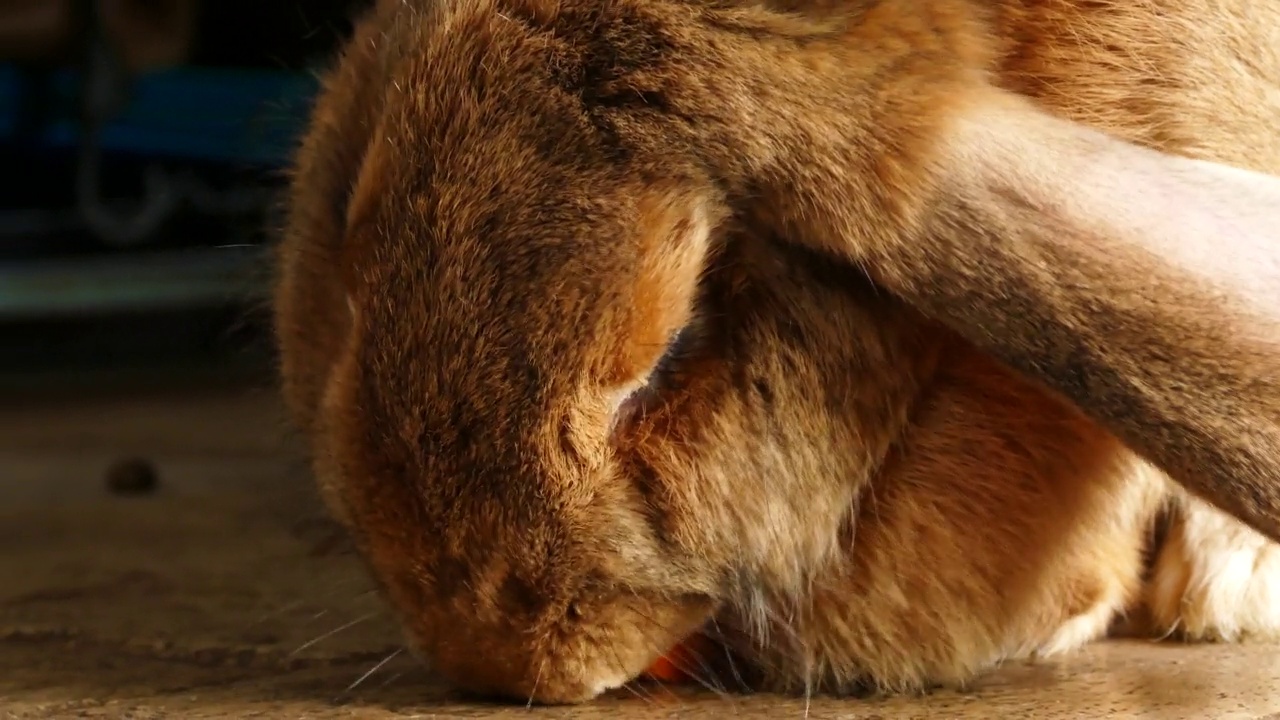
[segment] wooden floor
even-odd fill
[[[96,380],[59,377],[0,386],[0,680],[0,718],[418,718],[536,716],[585,718],[766,717],[859,718],[1065,718],[1098,717],[1195,718],[1280,718],[1280,648],[1108,643],[1056,664],[1008,666],[965,693],[945,692],[922,698],[840,701],[729,697],[653,689],[643,698],[624,694],[570,710],[465,705],[455,701],[409,658],[357,565],[321,518],[271,394],[201,375],[170,380],[156,390],[157,377],[142,372],[140,381],[110,389]],[[152,496],[119,496],[107,492],[103,473],[114,460],[135,454],[150,458],[159,469],[160,487]]]

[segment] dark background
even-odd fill
[[[68,383],[86,371],[169,369],[210,364],[270,381],[269,328],[265,311],[271,273],[270,248],[278,236],[282,173],[305,119],[317,70],[325,68],[365,2],[358,0],[118,0],[0,0],[0,382],[10,388],[27,384],[30,376],[66,375]],[[181,50],[143,67],[128,67],[127,58],[155,39],[114,28],[101,17],[112,12],[164,18],[170,4],[188,9]],[[22,32],[24,13],[66,5],[71,17],[53,40]],[[121,224],[136,226],[122,235],[94,221],[84,199],[86,183]],[[185,198],[141,221],[149,195],[166,193]],[[95,104],[94,88],[106,77],[114,100]],[[192,183],[213,202],[190,200]]]

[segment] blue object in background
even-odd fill
[[[278,170],[288,163],[304,127],[318,83],[310,74],[279,71],[187,66],[130,77],[123,106],[99,124],[93,144],[98,154],[169,166],[218,166],[279,179]],[[0,259],[0,321],[56,316],[78,316],[125,311],[238,303],[261,296],[265,246],[246,237],[230,236],[202,246],[168,247],[141,245],[133,250],[70,255],[53,248],[37,257]],[[22,163],[76,157],[85,148],[81,114],[84,106],[80,76],[74,69],[35,74],[0,63],[0,149],[8,148]],[[0,239],[22,237],[27,244],[44,245],[42,231],[29,228],[81,222],[73,207],[6,208]],[[0,168],[20,182],[33,169],[10,165]]]
[[[311,99],[317,88],[316,80],[308,74],[227,68],[183,67],[139,75],[130,81],[128,102],[120,114],[103,124],[98,139],[101,152],[221,162],[238,167],[278,167],[286,163],[305,124]],[[24,87],[34,79],[12,66],[0,65],[0,144],[21,142],[29,148],[31,142],[55,151],[75,150],[81,142],[77,72],[70,70],[58,71],[43,77],[47,117],[31,136],[17,136],[27,96]]]

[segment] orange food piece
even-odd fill
[[[703,635],[695,634],[678,644],[664,655],[656,659],[645,672],[646,676],[659,681],[671,683],[684,683],[694,680],[685,670],[699,668],[702,664],[699,659],[712,649],[712,642]]]
[[[663,682],[676,683],[681,683],[688,680],[684,673],[665,655],[656,659],[650,667],[646,670],[645,674],[649,677]]]

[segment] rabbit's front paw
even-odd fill
[[[1280,547],[1227,515],[1197,500],[1189,500],[1180,508],[1158,557],[1147,591],[1148,607],[1157,632],[1194,641],[1235,641],[1249,639],[1280,640]]]
[[[1109,596],[1088,611],[1072,618],[1066,622],[1053,633],[1051,637],[1028,655],[1037,658],[1048,658],[1072,652],[1089,643],[1105,636],[1109,627],[1122,606],[1121,597],[1113,597]]]

